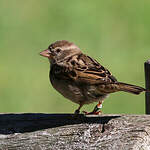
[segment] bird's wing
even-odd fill
[[[81,54],[74,60],[70,60],[70,62],[72,65],[72,66],[69,70],[71,71],[68,71],[68,77],[72,78],[75,81],[79,83],[92,84],[106,84],[113,83],[117,82],[116,78],[105,68],[101,65],[95,60],[90,57],[83,54]]]

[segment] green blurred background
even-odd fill
[[[150,1],[146,0],[128,0],[124,1],[116,0],[100,0],[83,0],[77,1],[61,0],[25,0],[1,0],[0,3],[0,112],[36,112],[59,113],[68,113],[73,112],[79,106],[64,98],[52,88],[49,82],[48,74],[49,72],[49,63],[47,59],[38,55],[40,51],[47,48],[50,43],[63,39],[68,40],[73,42],[81,48],[83,52],[98,60],[101,64],[107,67],[119,81],[135,84],[141,86],[145,87],[144,72],[144,62],[150,58]],[[103,107],[103,113],[114,113],[145,114],[145,97],[144,93],[138,96],[121,92],[111,94],[109,98],[105,100]],[[82,110],[90,111],[95,105],[95,103],[83,107]]]

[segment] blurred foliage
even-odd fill
[[[135,84],[144,87],[144,62],[150,58],[150,21],[149,17],[150,11],[150,1],[144,0],[135,0],[117,1],[109,0],[105,1],[95,0],[77,1],[61,0],[25,0],[27,1],[19,0],[1,0],[0,3],[0,82],[0,112],[35,112],[64,113],[73,112],[79,106],[64,98],[52,88],[49,82],[48,74],[49,72],[49,64],[47,60],[39,56],[40,51],[47,48],[50,43],[63,39],[71,41],[80,47],[84,53],[86,53],[96,59],[110,70],[119,81]],[[105,100],[103,107],[103,113],[130,113],[143,114],[145,111],[145,100],[144,93],[138,96],[121,92],[111,94],[109,98]],[[95,103],[83,107],[84,110],[90,111],[95,105]]]

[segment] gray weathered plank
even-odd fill
[[[72,114],[0,114],[0,150],[12,150],[16,149],[21,150],[35,149],[38,150],[45,150],[64,149],[69,150],[76,149],[81,150],[85,149],[92,150],[100,149],[105,150],[122,150],[133,149],[137,150],[146,149],[150,149],[150,120],[149,115],[110,115],[92,116],[88,116],[80,115],[74,118]]]

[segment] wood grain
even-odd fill
[[[45,150],[64,149],[69,150],[76,149],[81,150],[85,149],[94,150],[98,149],[109,150],[109,149],[114,150],[134,149],[138,150],[145,149],[150,149],[150,119],[148,115],[110,115],[92,116],[88,116],[80,115],[75,117],[73,114],[0,114],[0,150],[26,150],[30,149],[41,150]]]

